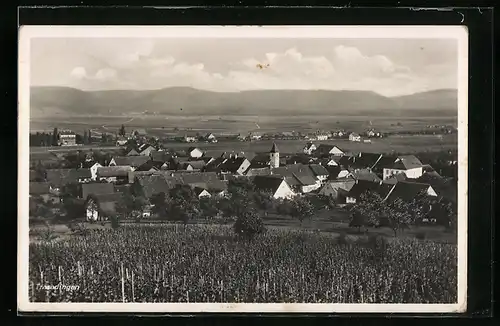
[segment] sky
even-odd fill
[[[212,91],[227,92],[262,89],[290,89],[361,90],[372,91],[385,96],[397,96],[438,89],[457,89],[458,59],[457,39],[345,39],[263,38],[259,39],[173,38],[60,38],[32,38],[30,48],[30,85],[35,86],[64,86],[87,90],[133,89],[139,90],[183,86]]]

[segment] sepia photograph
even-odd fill
[[[467,283],[467,29],[457,26],[21,26],[19,34],[19,76],[18,307],[20,311],[49,312],[461,312],[466,310]]]

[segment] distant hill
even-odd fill
[[[137,114],[145,112],[169,115],[284,115],[405,115],[424,114],[437,115],[457,115],[457,90],[439,90],[398,97],[386,97],[373,92],[365,91],[295,90],[261,90],[223,93],[200,90],[187,87],[175,87],[156,90],[131,90],[83,91],[66,87],[31,87],[31,116],[37,116],[98,114],[107,115],[111,114],[124,115]]]

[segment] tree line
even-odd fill
[[[410,227],[432,222],[438,225],[444,226],[450,230],[456,229],[457,217],[456,206],[450,201],[442,197],[435,198],[428,196],[423,192],[419,194],[409,202],[398,198],[392,201],[384,201],[382,197],[376,192],[367,191],[360,196],[353,205],[349,207],[350,217],[350,227],[358,227],[358,232],[363,226],[366,232],[368,228],[390,227],[396,237],[398,233],[410,228]]]

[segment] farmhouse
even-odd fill
[[[196,147],[190,147],[187,152],[188,155],[192,158],[201,158],[203,155],[204,154],[203,151]]]
[[[116,141],[116,146],[123,146],[127,145],[128,141],[129,140],[123,137],[119,137]]]
[[[91,180],[96,180],[97,176],[97,169],[102,166],[99,162],[95,162],[91,161],[89,162],[85,162],[83,165],[84,168],[88,168],[90,172],[91,176]]]
[[[389,165],[383,168],[383,179],[386,179],[396,174],[403,173],[409,178],[414,179],[419,178],[423,173],[423,164],[413,155],[408,155],[406,156],[401,156],[396,159]]]
[[[314,154],[318,156],[327,156],[331,155],[336,156],[343,156],[345,152],[338,147],[334,145],[320,144],[317,148]]]
[[[437,194],[430,184],[402,181],[394,184],[392,190],[385,199],[388,201],[393,201],[397,199],[402,199],[403,201],[410,202],[421,193],[424,193],[432,197],[436,197]]]
[[[59,137],[58,144],[61,146],[75,146],[76,144],[76,135],[74,132],[67,130],[68,131],[63,131],[59,132]]]
[[[147,136],[147,133],[145,129],[141,128],[140,128],[131,132],[131,137],[134,138],[138,138]]]
[[[128,148],[126,152],[126,156],[136,156],[140,155],[136,148]]]
[[[331,180],[330,180],[320,189],[319,193],[320,195],[331,196],[335,198],[337,198],[340,193],[344,192],[348,192],[353,187],[356,182],[354,179],[348,178],[343,179]]]
[[[209,142],[216,143],[217,141],[217,139],[213,133],[207,133],[204,137],[205,140]]]
[[[211,196],[211,195],[206,189],[199,187],[194,187],[194,191],[197,197],[200,198],[210,198]]]
[[[142,156],[147,156],[149,159],[149,155],[151,154],[151,152],[156,150],[154,147],[148,144],[142,144],[137,148],[137,152]]]
[[[197,141],[197,135],[191,133],[187,133],[186,135],[185,133],[183,140],[188,143],[195,142]]]
[[[274,176],[255,176],[253,180],[254,186],[255,184],[256,189],[266,191],[271,191],[273,198],[277,199],[279,198],[283,199],[287,198],[291,198],[295,196],[295,194],[287,183],[284,177]]]
[[[374,182],[362,180],[357,180],[356,182],[346,195],[346,204],[351,204],[355,203],[359,200],[362,195],[368,192],[372,192],[376,193],[384,200],[388,195],[391,191],[394,185],[384,184],[381,182]]]
[[[204,161],[202,160],[191,160],[189,161],[179,161],[179,170],[194,171],[201,171],[205,166],[206,165]]]
[[[246,158],[242,157],[234,157],[236,158],[222,159],[216,159],[207,166],[205,171],[209,171],[219,173],[227,173],[239,175],[243,175],[250,167],[250,162]]]
[[[144,156],[138,155],[140,156],[116,156],[111,159],[108,165],[109,166],[129,166],[135,169],[144,164],[150,160],[150,156]]]
[[[351,156],[348,163],[349,167],[355,168],[366,169],[373,169],[374,167],[382,157],[384,155],[376,153],[371,153],[361,152],[356,155]]]
[[[317,148],[316,147],[312,142],[308,142],[303,149],[304,154],[308,155],[312,155],[313,152],[316,151]]]
[[[128,175],[129,171],[133,171],[133,168],[130,166],[111,166],[109,167],[101,167],[97,169],[97,178],[99,181],[116,182],[128,182]]]
[[[346,177],[348,178],[352,178],[355,180],[359,180],[375,182],[381,182],[382,180],[374,173],[371,170],[367,169],[354,169],[349,172]]]
[[[321,182],[323,182],[327,180],[329,176],[329,172],[326,168],[321,165],[317,164],[310,164],[309,167],[312,171],[317,180],[318,180]]]
[[[245,173],[246,176],[251,177],[259,175],[263,176],[267,176],[271,175],[271,169],[268,167],[264,167],[262,168],[249,168]]]
[[[355,142],[360,142],[361,140],[361,136],[358,134],[353,132],[349,134],[349,140]]]
[[[120,200],[121,196],[119,193],[109,193],[111,194],[90,195],[85,203],[86,219],[94,221],[103,221],[108,219],[108,217],[116,213],[116,203]]]
[[[148,161],[146,162],[135,169],[135,171],[158,171],[162,169],[166,170],[168,167],[167,163],[156,162],[150,161]]]

